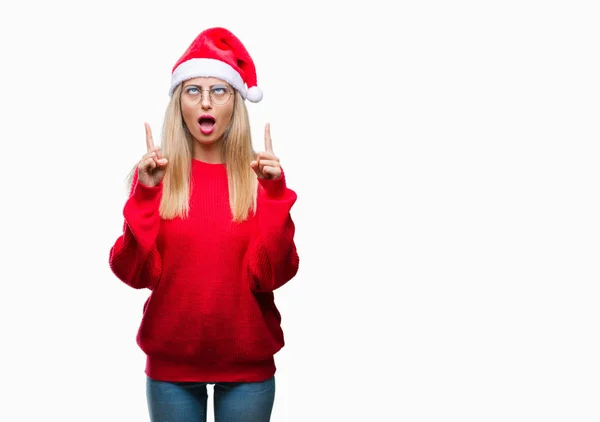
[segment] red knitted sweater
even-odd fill
[[[130,196],[125,203],[123,232],[110,250],[109,263],[114,274],[127,285],[137,289],[149,288],[150,294],[144,305],[143,314],[137,336],[137,343],[147,356],[146,373],[151,379],[171,381],[235,382],[264,381],[276,372],[274,356],[284,345],[280,314],[274,302],[274,291],[296,275],[299,261],[294,240],[294,225],[289,212],[297,198],[296,193],[287,187],[284,174],[277,180],[259,179],[257,210],[243,223],[233,223],[229,203],[226,164],[211,164],[194,159],[192,164],[189,218],[161,219],[158,210],[163,186],[147,187],[134,179]]]

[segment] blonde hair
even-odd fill
[[[169,160],[163,182],[162,196],[159,209],[160,216],[164,219],[186,218],[189,212],[190,180],[194,140],[185,126],[181,112],[180,97],[182,89],[181,83],[174,92],[166,108],[163,124],[161,147],[163,157]],[[236,90],[234,98],[234,108],[230,123],[223,136],[223,155],[228,177],[229,199],[233,222],[243,221],[247,219],[250,211],[255,212],[256,208],[257,186],[257,177],[250,165],[256,154],[252,145],[249,119],[247,109],[243,99]],[[137,164],[128,178],[131,184],[133,178],[133,174],[137,169]]]

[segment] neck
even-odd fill
[[[222,140],[209,144],[205,144],[198,142],[194,142],[194,147],[193,158],[204,162],[216,164],[223,163],[224,161],[222,142]]]

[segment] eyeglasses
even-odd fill
[[[202,100],[202,93],[205,91],[209,91],[209,98],[212,105],[223,105],[227,103],[232,96],[233,92],[228,86],[220,84],[211,87],[207,90],[204,90],[200,87],[195,85],[189,85],[184,88],[181,94],[182,103],[187,106],[193,107],[199,104]]]

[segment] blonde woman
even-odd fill
[[[274,356],[284,345],[280,314],[274,302],[274,291],[292,279],[298,271],[299,260],[294,241],[295,226],[289,213],[298,196],[286,184],[284,172],[273,150],[269,125],[265,126],[264,152],[253,151],[245,101],[259,102],[263,95],[257,84],[254,63],[240,40],[225,28],[211,28],[199,34],[173,68],[169,93],[171,97],[165,114],[161,146],[155,144],[150,127],[146,124],[146,150],[132,175],[130,195],[125,204],[123,232],[110,250],[109,263],[115,275],[132,288],[150,290],[137,336],[137,343],[146,355],[146,391],[151,421],[205,421],[207,410],[207,384],[214,384],[214,413],[216,422],[250,421],[257,422],[269,421],[275,397],[275,371]]]

